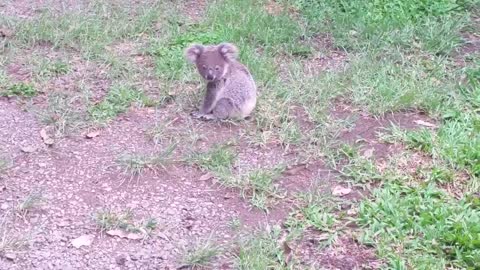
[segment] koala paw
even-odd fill
[[[216,118],[212,115],[214,114],[206,114],[200,112],[200,111],[196,111],[191,113],[192,117],[196,118],[194,119],[209,120],[213,120]]]

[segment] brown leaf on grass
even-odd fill
[[[435,128],[438,126],[432,123],[421,120],[415,120],[414,122],[419,125],[425,126],[428,127]]]
[[[137,233],[127,232],[123,230],[119,229],[114,229],[106,232],[107,235],[120,237],[121,238],[125,238],[133,240],[139,240],[144,238],[145,234],[141,233]]]
[[[341,197],[346,195],[352,192],[352,189],[348,188],[345,188],[341,186],[335,186],[332,190],[332,195],[335,196]]]
[[[83,235],[77,238],[72,240],[71,243],[75,248],[79,248],[83,246],[90,246],[93,241],[93,240],[95,236],[93,235]]]
[[[44,143],[48,145],[53,145],[54,143],[54,139],[50,137],[50,135],[48,133],[46,128],[44,128],[40,131],[40,135]]]

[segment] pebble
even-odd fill
[[[16,254],[8,252],[4,254],[4,257],[9,260],[13,261],[17,258]]]
[[[121,256],[117,256],[115,259],[116,264],[121,266],[124,265],[127,260],[126,256],[124,255],[119,255]]]
[[[5,210],[9,208],[9,205],[6,203],[2,203],[0,207],[2,210]]]

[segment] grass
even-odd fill
[[[380,256],[385,256],[391,266],[397,269],[408,269],[412,267],[416,269],[444,269],[451,267],[466,269],[475,269],[480,259],[478,235],[480,231],[479,223],[480,217],[480,211],[464,200],[458,201],[433,185],[412,187],[397,183],[387,184],[384,188],[374,191],[372,200],[365,201],[360,205],[359,224],[365,228],[363,241],[376,247]]]
[[[358,147],[346,144],[342,144],[336,148],[333,152],[329,154],[329,159],[333,168],[337,169],[342,176],[355,183],[364,184],[385,180],[385,175],[382,175],[378,170],[373,157],[368,157],[360,154]]]
[[[31,240],[28,236],[16,232],[12,228],[12,224],[9,223],[11,218],[9,215],[5,214],[0,218],[0,254],[4,254],[10,252],[16,252],[28,246]]]
[[[145,170],[149,169],[155,171],[159,168],[165,169],[165,167],[172,162],[171,156],[176,147],[176,144],[171,144],[165,149],[161,153],[153,155],[142,155],[134,154],[136,155],[126,154],[121,156],[117,161],[119,165],[123,167],[126,173],[131,175],[132,177],[141,175]]]
[[[157,72],[163,78],[178,80],[189,80],[193,71],[186,62],[183,56],[183,51],[190,43],[216,44],[227,40],[237,45],[240,50],[240,58],[251,70],[256,79],[263,84],[275,79],[276,73],[272,56],[279,48],[288,51],[295,47],[295,37],[300,37],[301,31],[299,24],[286,15],[278,16],[273,16],[267,13],[262,7],[262,2],[249,0],[240,2],[231,0],[226,0],[210,5],[205,18],[198,26],[193,25],[184,29],[173,26],[168,37],[164,40],[154,43],[149,51],[155,56]],[[260,54],[256,52],[256,46],[262,46],[264,52]]]
[[[57,48],[74,48],[80,50],[86,58],[98,58],[102,56],[106,47],[114,42],[127,38],[131,38],[135,39],[146,33],[151,33],[154,31],[155,23],[165,10],[165,6],[159,4],[160,2],[155,3],[150,6],[141,6],[132,10],[131,5],[118,5],[105,1],[98,1],[88,5],[86,9],[58,14],[49,11],[45,12],[40,16],[32,20],[19,20],[7,17],[3,19],[4,24],[10,24],[15,31],[15,45],[28,47],[41,42],[47,44],[51,44]]]
[[[212,242],[210,238],[205,240],[199,240],[194,242],[192,246],[184,251],[184,255],[181,261],[182,266],[181,269],[185,268],[192,269],[203,269],[211,265],[211,263],[220,252],[221,251],[217,244]]]
[[[411,109],[421,110],[436,113],[440,108],[445,97],[455,86],[454,82],[447,73],[447,69],[443,60],[432,56],[427,56],[423,59],[418,60],[420,56],[410,56],[394,51],[390,52],[363,56],[357,56],[350,67],[342,76],[340,83],[344,90],[344,94],[351,95],[351,99],[355,105],[362,107],[366,107],[369,112],[376,115],[382,115],[389,112]]]
[[[293,0],[283,2],[296,6],[303,16],[310,35],[325,31],[334,37],[334,46],[345,48],[350,54],[350,64],[347,69],[328,76],[329,91],[334,93],[326,96],[341,96],[355,107],[374,115],[410,110],[422,111],[439,120],[438,129],[420,129],[407,131],[395,126],[390,131],[390,142],[401,142],[411,151],[421,151],[430,156],[431,160],[428,165],[417,169],[416,173],[410,175],[393,156],[386,169],[380,172],[373,158],[363,156],[354,148],[333,144],[337,150],[332,164],[346,180],[359,184],[377,183],[371,198],[362,199],[358,220],[364,234],[365,244],[373,245],[379,257],[386,259],[388,267],[394,269],[444,269],[449,268],[476,269],[479,259],[476,245],[478,210],[472,202],[472,194],[478,191],[478,137],[478,69],[474,60],[467,61],[467,67],[461,70],[453,66],[450,54],[462,43],[460,30],[471,24],[470,11],[475,12],[479,1],[350,1],[346,2]],[[329,228],[333,218],[314,205],[306,207],[304,213],[310,223]],[[442,188],[454,185],[456,197]],[[467,172],[467,180],[459,181],[459,174]],[[311,95],[306,95],[307,100],[316,100]]]
[[[163,142],[169,142],[174,139],[174,136],[169,134],[168,131],[169,126],[171,125],[173,121],[172,122],[164,123],[156,123],[154,127],[150,129],[146,132],[147,137],[156,144],[160,144]]]
[[[406,50],[421,50],[437,54],[447,54],[461,42],[459,31],[469,22],[468,11],[478,4],[478,1],[457,1],[453,0],[431,1],[416,1],[412,0],[406,1],[396,0],[374,1],[365,1],[357,0],[338,3],[334,1],[304,0],[286,1],[294,5],[304,16],[312,33],[323,32],[331,33],[335,39],[338,46],[354,51],[371,50],[376,50],[391,46],[399,46]]]
[[[210,172],[214,174],[222,185],[238,189],[244,199],[248,199],[253,206],[266,211],[277,201],[284,197],[284,192],[279,186],[277,182],[284,170],[284,166],[280,166],[273,168],[264,168],[254,169],[244,173],[236,174],[233,170],[233,166],[236,159],[236,154],[228,144],[222,145],[214,145],[209,151],[193,153],[186,161],[190,164],[194,164],[202,169]]]
[[[330,246],[345,232],[348,224],[352,223],[342,209],[342,203],[346,202],[332,197],[325,194],[325,191],[317,188],[307,192],[303,192],[299,193],[296,199],[297,206],[289,215],[284,224],[290,233],[292,237],[302,237],[303,233],[307,231],[319,233],[318,237],[319,243],[318,247],[322,248]]]
[[[47,107],[39,112],[40,118],[44,124],[53,126],[56,136],[60,136],[72,133],[87,125],[87,117],[88,117],[83,104],[83,98],[80,96],[72,96],[60,93],[53,93],[47,96]]]
[[[145,100],[146,100],[146,96],[141,92],[135,89],[126,86],[114,85],[110,90],[104,100],[97,104],[89,108],[89,112],[90,116],[95,122],[102,123],[107,122],[115,117],[119,114],[125,112],[129,108],[131,104],[136,102],[140,103]]]
[[[135,233],[142,233],[146,235],[150,235],[152,231],[156,229],[158,224],[157,220],[151,217],[146,219],[142,221],[138,221],[134,219],[134,214],[130,208],[124,211],[118,211],[108,208],[104,208],[99,210],[94,214],[93,218],[98,227],[103,231],[108,231],[118,229],[128,232]]]
[[[226,144],[222,145],[218,144],[215,145],[209,150],[205,152],[194,152],[187,160],[188,163],[197,165],[199,167],[204,170],[210,171],[220,177],[230,175],[232,167],[236,157],[236,153],[232,149],[230,145]]]
[[[42,59],[41,63],[40,64],[37,68],[36,72],[39,77],[44,78],[53,77],[68,74],[71,70],[71,68],[68,63],[64,62],[65,61],[60,60]]]
[[[258,169],[250,172],[237,183],[238,186],[241,190],[242,198],[248,198],[250,202],[253,206],[266,211],[271,207],[273,203],[285,197],[284,193],[276,182],[281,175],[284,169],[282,166],[277,168],[269,169]]]
[[[35,89],[33,85],[26,83],[16,83],[9,86],[8,85],[5,91],[1,91],[0,94],[1,96],[12,97],[18,96],[19,97],[33,97],[37,95],[38,93],[36,89]]]
[[[246,238],[240,241],[238,253],[234,261],[235,269],[243,269],[247,270],[254,269],[294,269],[295,263],[287,260],[287,254],[285,254],[285,250],[279,242],[282,231],[278,225],[265,230],[261,230]]]
[[[23,215],[25,215],[29,212],[38,207],[45,201],[45,199],[41,190],[35,190],[30,193],[21,201],[17,207],[17,211]]]

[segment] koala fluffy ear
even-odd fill
[[[185,51],[185,56],[189,62],[194,63],[195,63],[197,59],[202,53],[204,49],[204,46],[197,44],[193,44],[195,45],[192,45],[188,48]]]
[[[232,61],[237,59],[238,55],[238,50],[236,46],[232,44],[228,43],[221,43],[218,47],[220,52],[224,58],[228,61]]]

